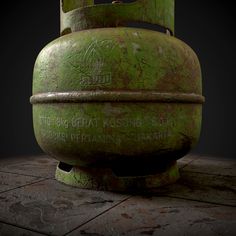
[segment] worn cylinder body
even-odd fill
[[[174,37],[173,18],[174,0],[156,0],[150,1],[140,0],[133,3],[94,5],[92,1],[74,1],[63,1],[61,8],[61,32],[63,36],[57,39],[45,47],[38,56],[35,66],[34,73],[32,104],[35,135],[39,144],[44,151],[61,162],[57,169],[56,176],[58,180],[78,187],[111,190],[130,190],[138,188],[151,188],[174,182],[179,176],[176,161],[187,153],[197,142],[200,134],[202,105],[204,99],[202,95],[201,70],[198,59],[192,49],[183,42]],[[142,28],[127,27],[132,22],[144,22],[161,25],[169,32],[168,34]]]

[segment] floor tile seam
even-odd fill
[[[83,223],[71,230],[63,235],[64,236],[66,236],[82,227],[98,218],[101,216],[105,214],[111,210],[115,208],[128,200],[134,196],[128,196],[128,197],[120,201],[116,204],[102,212],[95,216]]]
[[[21,229],[36,233],[41,234],[47,236],[51,236],[51,235],[44,232],[43,232],[33,229],[23,226],[7,222],[0,220],[0,223],[11,226]],[[1,230],[0,232],[1,234]]]
[[[12,174],[24,176],[28,177],[43,178],[55,178],[53,177],[47,177],[37,176],[35,175],[23,174],[15,172],[6,171],[0,170],[0,173]]]
[[[48,178],[43,178],[37,181],[34,181],[34,182],[22,185],[11,189],[0,192],[0,195],[4,193],[6,193],[17,189],[24,188],[24,187],[32,185],[37,183],[42,182],[46,180],[52,180]]]
[[[202,155],[204,156],[199,156],[198,159],[201,160],[205,160],[220,161],[225,161],[228,162],[226,161],[232,162],[236,162],[235,158],[231,158],[227,157],[226,158],[222,157],[206,156]]]
[[[199,157],[196,157],[194,158],[187,163],[184,164],[183,162],[183,166],[178,168],[181,170],[184,169],[184,168],[193,162],[199,159]],[[179,161],[180,165],[181,163],[181,161]],[[176,162],[178,163],[178,161]],[[181,159],[180,158],[180,160],[181,160]]]
[[[185,200],[187,201],[191,201],[203,203],[214,205],[229,207],[231,207],[236,208],[236,205],[233,205],[221,203],[213,202],[201,200],[189,198],[181,197],[170,195],[160,195],[160,197],[168,197],[172,198]],[[157,197],[159,196],[154,196]]]
[[[189,173],[203,174],[204,176],[204,174],[207,175],[215,176],[228,177],[236,177],[236,175],[229,175],[217,174],[204,172],[198,171],[185,170],[181,169],[181,173],[185,172],[186,174],[186,172]]]

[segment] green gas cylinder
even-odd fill
[[[33,95],[30,100],[33,105],[33,120],[36,139],[42,149],[48,154],[59,161],[56,172],[56,179],[67,184],[83,188],[118,191],[131,191],[139,189],[150,189],[174,182],[180,177],[176,161],[188,153],[198,141],[201,127],[202,106],[204,99],[202,92],[201,70],[197,56],[190,47],[180,40],[174,37],[174,0],[139,0],[128,3],[120,1],[115,1],[104,4],[95,4],[93,0],[61,0],[61,36],[46,46],[40,53],[35,64],[33,79]],[[149,30],[155,26],[159,26],[158,30]]]

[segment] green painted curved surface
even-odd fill
[[[55,40],[44,48],[39,55],[36,61],[34,72],[34,79],[33,94],[48,92],[61,92],[81,90],[94,90],[98,89],[113,90],[155,90],[158,92],[174,92],[202,94],[201,73],[199,62],[195,54],[190,47],[181,41],[171,36],[153,31],[141,29],[127,28],[106,28],[100,29],[87,30],[80,32],[67,35]]]
[[[109,164],[115,161],[141,163],[145,161],[151,165],[155,163],[155,159],[162,160],[178,159],[183,156],[196,144],[200,134],[202,105],[194,103],[140,102],[98,102],[94,101],[89,103],[59,103],[37,104],[33,105],[33,114],[35,135],[39,144],[43,150],[57,159],[70,164],[83,166]],[[171,36],[149,30],[129,28],[106,28],[87,30],[63,36],[46,46],[39,55],[36,62],[34,72],[33,95],[50,92],[93,91],[155,91],[159,93],[202,94],[201,73],[199,62],[191,48],[181,41]]]

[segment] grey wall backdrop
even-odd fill
[[[192,47],[198,55],[201,61],[203,76],[204,95],[206,96],[206,102],[203,113],[203,127],[200,141],[194,152],[198,153],[232,158],[236,158],[235,145],[236,118],[235,111],[235,93],[236,84],[235,71],[236,67],[235,52],[235,38],[234,34],[235,26],[235,9],[233,1],[201,0],[195,1],[191,0],[176,0],[176,36],[184,41]],[[0,15],[1,21],[1,54],[0,58],[1,62],[1,91],[0,95],[1,107],[0,123],[1,127],[0,138],[0,157],[8,156],[37,154],[41,152],[34,138],[31,113],[31,106],[29,103],[29,98],[31,94],[31,88],[32,74],[34,62],[40,50],[48,43],[59,36],[59,0],[41,0],[35,1],[5,1],[5,5],[1,5],[2,10]]]

